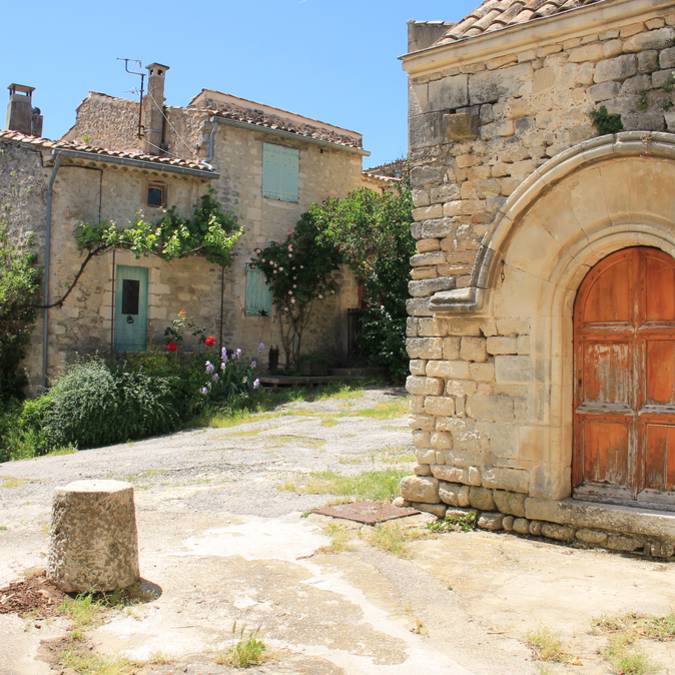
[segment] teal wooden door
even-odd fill
[[[147,342],[147,306],[148,284],[148,268],[123,266],[119,265],[116,270],[115,317],[115,352],[132,352],[145,351]]]

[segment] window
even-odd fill
[[[299,150],[274,144],[263,143],[263,197],[289,202],[297,202],[299,198]]]
[[[148,185],[147,196],[147,205],[151,207],[163,207],[166,203],[166,185],[159,183],[152,183]]]
[[[272,309],[272,295],[266,281],[266,277],[262,271],[255,267],[246,265],[245,312],[248,316],[270,316]]]

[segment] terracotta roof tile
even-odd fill
[[[203,109],[216,116],[258,126],[265,128],[285,131],[303,137],[322,141],[351,148],[362,149],[362,135],[329,125],[278,109],[278,112],[268,106],[241,99],[241,106],[237,102],[220,100],[208,96],[208,90],[204,90],[201,96],[196,97],[189,105]]]
[[[55,140],[27,135],[11,130],[0,130],[0,140],[8,140],[40,147],[46,149],[57,149],[72,150],[100,156],[102,161],[107,157],[116,157],[155,163],[167,168],[178,167],[203,171],[214,171],[211,167],[203,163],[175,157],[151,155],[142,152],[113,150],[71,141]]]
[[[485,0],[482,4],[457,23],[453,25],[435,45],[447,44],[481,35],[487,32],[498,30],[583,7],[606,0]]]

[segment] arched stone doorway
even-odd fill
[[[574,445],[572,482],[575,497],[619,503],[631,503],[675,509],[675,258],[657,249],[648,247],[631,247],[616,252],[599,261],[585,277],[578,291],[574,308]]]

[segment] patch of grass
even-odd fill
[[[238,641],[230,648],[226,654],[219,655],[215,658],[215,662],[219,665],[227,665],[237,668],[243,669],[262,664],[266,657],[267,647],[263,641],[258,638],[259,632],[259,628],[254,631],[250,631],[246,635],[246,630],[244,626],[240,631]],[[236,621],[233,627],[233,632],[236,636]]]
[[[369,471],[353,475],[340,474],[333,471],[326,471],[314,472],[300,476],[294,481],[286,481],[278,486],[278,490],[293,492],[300,494],[329,494],[339,496],[349,496],[361,499],[381,501],[390,500],[399,494],[399,481],[408,474],[408,470],[388,469],[381,471]]]
[[[547,628],[540,629],[529,633],[527,637],[527,643],[533,651],[536,660],[548,662],[567,663],[572,663],[573,659],[564,649],[561,641]]]
[[[369,463],[374,465],[377,464],[388,464],[392,465],[407,464],[415,461],[416,457],[414,453],[410,452],[404,452],[404,446],[394,446],[378,452],[367,455],[344,455],[339,457],[339,463],[347,465],[356,465]]]
[[[146,663],[148,665],[170,665],[174,660],[170,658],[160,652],[152,653]]]
[[[646,615],[635,612],[631,612],[621,615],[613,616],[605,615],[593,621],[593,626],[606,633],[629,632],[640,638],[650,639],[660,641],[667,641],[675,639],[675,611],[663,616]]]
[[[0,477],[0,488],[13,489],[18,488],[29,482],[28,479],[19,478],[7,475]]]
[[[320,448],[326,445],[326,440],[324,439],[309,436],[297,435],[274,435],[265,438],[270,441],[275,445],[280,445],[285,446],[292,445],[296,445],[307,448]]]
[[[351,531],[344,525],[336,523],[330,523],[324,527],[323,532],[331,540],[330,544],[321,548],[320,551],[327,553],[340,553],[348,550],[351,548],[350,543],[352,536]]]
[[[474,530],[476,526],[476,512],[468,512],[462,515],[456,514],[452,514],[446,515],[445,519],[440,519],[427,523],[426,528],[435,533],[448,532],[468,532]]]
[[[617,675],[647,675],[660,671],[659,667],[634,645],[636,638],[635,634],[629,631],[614,634],[610,637],[607,646],[602,653],[604,657],[610,664]]]
[[[66,596],[58,608],[59,612],[71,620],[74,629],[80,631],[87,630],[101,623],[107,610],[114,608],[123,608],[156,599],[156,592],[145,588],[139,582],[126,589],[121,589],[108,593],[93,593],[79,594],[74,597]]]
[[[360,398],[366,393],[363,387],[356,387],[347,384],[343,384],[332,387],[324,388],[313,400],[319,401],[334,400],[352,400]]]
[[[9,528],[5,525],[0,524],[0,531],[7,531],[8,529]]]
[[[254,429],[230,433],[224,438],[249,438],[256,437],[268,429],[264,428],[261,428],[259,429]]]
[[[269,413],[246,410],[233,411],[227,410],[217,410],[207,413],[204,421],[204,425],[212,428],[232,428],[243,424],[256,422],[273,419],[283,416],[284,413]]]
[[[80,675],[131,675],[137,671],[136,664],[126,659],[120,658],[108,658],[100,656],[88,651],[84,651],[68,649],[60,653],[59,662],[62,667]]]
[[[78,451],[76,447],[72,445],[67,445],[69,446],[65,446],[58,448],[54,449],[45,454],[47,456],[60,456],[74,454]]]
[[[407,398],[390,402],[381,402],[371,407],[336,413],[340,416],[351,417],[364,417],[381,420],[392,419],[400,417],[404,415],[408,412],[408,405]]]
[[[58,611],[65,616],[70,619],[76,630],[80,631],[89,629],[101,622],[106,609],[105,605],[95,598],[93,594],[79,594],[73,598],[66,596],[58,608]]]
[[[336,419],[332,418],[326,418],[321,420],[321,426],[326,427],[335,427],[338,423]]]
[[[409,557],[410,553],[407,544],[409,538],[403,528],[399,524],[387,524],[377,525],[370,530],[366,536],[368,543],[377,548],[403,558]]]
[[[141,471],[135,474],[130,474],[124,477],[124,480],[128,482],[137,482],[141,481],[145,479],[156,477],[168,473],[164,470],[158,469],[157,468],[147,469],[148,470]]]

